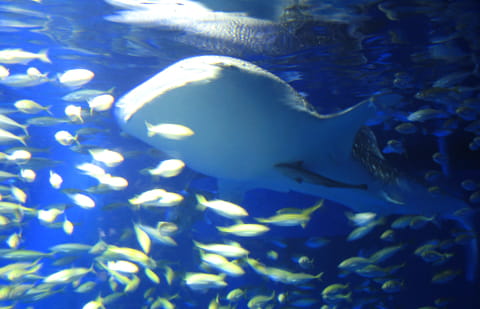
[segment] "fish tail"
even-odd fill
[[[22,125],[21,128],[24,132],[25,134],[25,136],[29,136],[29,133],[27,129],[28,127],[28,125]]]
[[[79,139],[80,136],[77,134],[73,137],[74,142],[79,146],[81,145]]]
[[[52,63],[48,56],[48,49],[45,49],[41,50],[38,54],[39,60],[43,61],[41,62]]]
[[[324,199],[320,199],[316,204],[311,207],[306,209],[304,212],[304,213],[306,216],[310,216],[313,212],[322,207],[324,202]]]
[[[26,141],[26,140],[28,137],[28,135],[24,135],[26,136],[22,136],[18,137],[18,141],[20,142],[25,146],[27,146]]]
[[[197,194],[195,195],[198,203],[196,208],[202,211],[206,209],[205,203],[207,203],[207,201],[206,199],[203,195]]]
[[[148,137],[151,137],[155,135],[155,133],[152,128],[153,128],[153,125],[146,121],[145,120],[145,124],[147,129],[147,133]]]
[[[352,302],[352,297],[351,299],[352,294],[351,290],[349,293],[345,295],[345,300],[350,303]]]
[[[53,116],[53,113],[49,110],[51,109],[53,105],[50,105],[45,107],[45,111],[50,115]]]
[[[139,171],[139,173],[143,175],[146,175],[147,176],[152,174],[150,173],[148,168],[145,168]]]

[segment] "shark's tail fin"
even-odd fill
[[[465,271],[466,279],[470,282],[474,282],[477,276],[479,255],[478,240],[476,236],[475,227],[473,222],[472,217],[467,215],[468,216],[454,216],[448,217],[455,221],[463,228],[474,235],[468,242],[466,246],[466,267]]]

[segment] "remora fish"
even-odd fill
[[[182,60],[170,66],[123,96],[116,104],[116,113],[120,126],[128,133],[184,162],[194,170],[218,178],[220,192],[226,188],[245,189],[259,187],[280,191],[295,191],[326,198],[343,204],[358,212],[370,211],[382,215],[394,214],[451,215],[457,210],[468,206],[463,201],[445,194],[431,195],[426,187],[408,178],[389,166],[378,149],[372,132],[361,128],[375,110],[373,104],[365,101],[338,113],[327,115],[318,114],[293,88],[276,76],[250,63],[234,58],[219,56],[200,56]],[[196,133],[185,140],[171,140],[159,135],[149,136],[145,123],[173,123],[190,128]],[[296,171],[297,175],[309,175],[309,181],[300,182],[279,170],[279,166],[300,161],[304,163]],[[476,244],[473,240],[470,249],[472,259],[476,253]],[[455,217],[459,221],[468,228],[468,221]]]
[[[369,189],[366,184],[355,185],[339,182],[334,180],[312,172],[307,169],[303,168],[303,162],[299,161],[292,163],[281,163],[274,165],[278,170],[288,177],[290,177],[296,181],[300,183],[305,182],[316,184],[328,187],[351,188],[355,188],[365,190]]]

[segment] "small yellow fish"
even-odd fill
[[[42,282],[46,283],[67,284],[76,281],[84,276],[93,270],[92,268],[83,268],[79,267],[77,268],[71,268],[62,270],[52,274],[44,278]]]
[[[250,252],[240,246],[240,244],[232,242],[228,244],[205,244],[195,241],[193,241],[196,247],[205,251],[211,252],[227,257],[238,258],[247,256]]]
[[[9,73],[9,69],[2,65],[0,65],[0,79],[2,79],[9,76],[10,72]]]
[[[59,215],[63,213],[63,210],[56,208],[51,208],[47,210],[41,210],[43,209],[38,210],[37,214],[37,218],[41,221],[47,223],[52,223],[58,216]]]
[[[9,248],[14,249],[18,248],[18,247],[20,244],[21,238],[21,234],[19,233],[13,233],[7,238],[6,242]]]
[[[260,235],[265,233],[270,230],[267,226],[258,224],[246,224],[240,223],[231,226],[225,227],[217,227],[218,230],[224,233],[231,234],[238,236],[245,237],[251,237]]]
[[[95,208],[95,201],[90,197],[84,194],[80,193],[75,193],[71,194],[67,194],[74,203],[79,206],[85,209]]]
[[[242,276],[245,272],[239,265],[233,262],[228,261],[225,257],[217,254],[211,253],[202,253],[201,251],[201,256],[202,262],[206,264],[210,267],[218,270],[221,272],[226,274],[230,276]]]
[[[89,82],[95,75],[92,71],[85,69],[70,69],[72,70],[68,70],[63,73],[58,75],[58,81],[63,85],[69,87],[79,87]]]
[[[82,110],[81,106],[72,105],[68,105],[65,109],[64,112],[65,114],[72,122],[77,123],[82,123],[84,122],[82,114]]]
[[[128,200],[130,204],[135,205],[140,205],[148,202],[152,202],[162,197],[163,195],[166,191],[164,189],[156,188],[158,189],[154,189],[146,191]]]
[[[114,102],[115,98],[112,95],[108,94],[103,94],[94,97],[88,100],[87,100],[90,110],[90,114],[94,113],[92,112],[94,111],[98,112],[105,111],[109,110]]]
[[[146,170],[147,173],[153,176],[158,176],[167,178],[176,176],[181,173],[186,164],[182,161],[177,159],[168,159],[170,160],[165,160],[161,162],[154,168]]]
[[[156,125],[153,125],[147,122],[145,122],[148,132],[148,136],[151,137],[155,135],[159,135],[168,139],[177,140],[181,140],[188,137],[194,135],[194,131],[187,127],[182,125],[176,124],[164,123]]]
[[[9,143],[13,141],[17,141],[21,143],[26,146],[25,138],[26,140],[27,136],[19,136],[15,135],[10,132],[0,128],[0,144],[7,143]]]
[[[0,127],[4,128],[2,129],[16,128],[20,128],[24,131],[25,135],[28,135],[28,133],[27,129],[28,125],[23,125],[19,123],[7,116],[2,114],[0,114]]]
[[[158,284],[160,283],[160,279],[157,274],[150,269],[149,268],[145,268],[144,271],[145,274],[153,283]]]
[[[310,217],[312,213],[323,206],[323,199],[320,202],[311,207],[304,210],[299,213],[281,213],[273,216],[269,218],[256,218],[257,222],[263,223],[281,226],[291,226],[300,225],[305,228],[307,223],[310,221]]]
[[[93,159],[96,161],[104,163],[105,165],[109,167],[113,167],[117,166],[124,161],[124,159],[123,155],[115,151],[114,151],[107,149],[102,149],[98,148],[96,149],[90,149],[88,150]]]
[[[139,244],[143,251],[147,254],[150,252],[151,244],[151,240],[148,234],[137,225],[139,224],[134,224],[134,229],[137,240]]]
[[[83,306],[82,309],[105,309],[104,303],[104,299],[102,297],[98,296],[95,300],[90,301]]]
[[[136,273],[139,271],[139,267],[135,264],[129,261],[123,260],[116,260],[114,261],[108,261],[106,265],[108,269],[124,273]]]
[[[124,289],[124,293],[127,293],[135,291],[138,287],[140,283],[140,279],[138,276],[134,275],[132,277],[126,285]]]
[[[248,212],[242,207],[233,203],[227,201],[221,200],[212,200],[208,201],[205,197],[199,194],[195,194],[199,205],[204,208],[208,208],[220,215],[228,218],[235,219],[241,218],[247,216],[248,216]]]
[[[268,302],[274,299],[275,293],[273,290],[271,295],[257,295],[253,297],[249,300],[247,304],[248,308],[264,308]]]
[[[63,182],[63,180],[61,176],[55,172],[51,170],[50,171],[49,182],[53,188],[58,189],[60,188]]]
[[[25,164],[30,160],[32,156],[30,152],[26,150],[22,149],[18,150],[13,151],[11,154],[5,156],[5,159],[16,164],[21,165]]]
[[[57,131],[54,136],[56,141],[60,144],[64,146],[68,146],[72,144],[73,142],[77,142],[78,144],[78,136],[74,136],[69,133],[68,131],[62,130],[61,131]]]
[[[51,61],[48,57],[47,50],[42,50],[38,53],[33,53],[19,49],[5,49],[0,51],[0,63],[9,64],[27,64],[31,61],[35,59],[48,63],[51,63]]]
[[[237,288],[227,293],[226,299],[230,302],[237,302],[242,298],[245,296],[245,292],[241,289],[239,288]]]
[[[210,288],[221,288],[227,286],[227,284],[224,280],[225,274],[218,275],[205,273],[187,273],[184,279],[186,284],[194,291],[199,290],[206,290]]]
[[[20,171],[20,175],[21,179],[25,181],[30,183],[35,181],[36,175],[35,171],[34,171],[31,169],[21,169]]]
[[[45,107],[36,102],[32,100],[26,99],[21,99],[23,100],[19,100],[14,103],[15,108],[19,111],[26,114],[36,114],[45,111],[50,114],[51,114],[50,110],[51,106],[47,106]]]
[[[67,218],[65,215],[64,221],[62,227],[64,231],[66,234],[71,235],[73,233],[74,227],[73,223],[67,219]]]

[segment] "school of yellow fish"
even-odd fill
[[[386,308],[385,299],[408,288],[408,281],[404,275],[411,259],[432,268],[431,284],[447,284],[455,279],[462,280],[462,269],[449,267],[449,262],[458,258],[453,252],[476,235],[457,230],[440,239],[434,239],[421,243],[404,240],[410,232],[441,225],[439,218],[418,216],[380,217],[373,213],[345,213],[353,230],[341,240],[312,237],[293,247],[287,241],[277,240],[269,252],[254,244],[267,242],[269,230],[312,229],[322,220],[323,199],[304,209],[288,207],[271,211],[270,217],[259,217],[253,209],[220,199],[210,192],[189,192],[186,174],[193,174],[181,160],[166,157],[155,166],[144,166],[132,179],[120,168],[151,153],[145,145],[138,152],[116,144],[99,142],[98,138],[117,140],[126,144],[134,141],[111,130],[111,109],[118,94],[113,83],[102,89],[87,88],[96,76],[87,63],[64,69],[53,78],[56,60],[47,49],[26,49],[11,46],[0,50],[0,91],[10,90],[9,99],[0,105],[0,228],[2,245],[0,251],[0,308],[35,307],[35,302],[65,293],[89,296],[82,309],[122,308],[122,299],[139,292],[145,300],[135,308],[155,309],[162,308],[277,308]],[[454,38],[432,36],[432,47],[424,54],[410,55],[418,63],[436,60],[473,64],[471,71],[454,72],[426,84],[417,92],[410,91],[417,88],[408,72],[397,72],[389,89],[377,93],[369,99],[392,109],[409,95],[426,103],[413,112],[375,121],[388,123],[395,135],[386,144],[383,153],[394,155],[408,155],[408,136],[420,130],[441,138],[453,134],[459,126],[470,134],[469,152],[480,151],[480,88],[461,84],[466,79],[479,79],[478,54],[449,57]],[[131,222],[114,231],[99,231],[97,240],[90,243],[74,241],[77,231],[95,221],[89,213],[94,211],[107,218],[114,217],[116,211],[130,212]],[[26,9],[9,1],[0,1],[1,9],[17,17],[4,22],[2,26],[13,30],[30,29],[28,25],[19,25],[22,19],[43,20],[40,6],[49,1],[33,1],[39,11]],[[23,231],[28,224],[36,224],[71,240],[37,251]],[[395,21],[416,14],[426,14],[421,5],[435,6],[432,1],[413,1],[417,6],[397,7],[394,1],[373,1],[388,20]],[[190,128],[170,123],[144,123],[149,136],[158,134],[171,139],[183,139],[196,134]],[[424,174],[433,194],[439,189],[438,179],[444,177],[449,160],[443,152],[434,152],[431,159],[440,167]],[[176,252],[179,237],[188,237],[194,263],[182,266],[173,256],[165,260],[161,252]],[[222,223],[207,237],[176,217],[194,213],[195,219]],[[480,180],[468,178],[460,183],[472,205],[480,203]],[[51,92],[49,99],[35,100],[27,96],[16,97],[16,90],[43,88]],[[352,256],[338,255],[330,248],[332,241],[358,247],[359,254]],[[436,295],[423,308],[443,308],[453,301],[446,295]],[[63,202],[51,204],[35,199],[40,190],[44,198],[52,192],[63,195]],[[337,269],[319,269],[318,256],[328,255],[336,261]],[[254,276],[259,283],[239,284],[241,276]],[[209,304],[197,303],[194,295],[211,295]],[[428,121],[442,119],[444,125],[432,129]],[[64,161],[55,161],[50,154],[61,151]],[[336,282],[326,281],[324,272],[338,277]],[[367,237],[378,240],[371,246],[360,241]],[[176,178],[185,180],[185,189],[175,185]],[[137,183],[137,177],[149,178],[149,184]],[[125,198],[117,199],[123,192],[136,192]],[[455,35],[470,38],[459,28]],[[398,254],[409,258],[398,263]],[[70,187],[78,182],[87,185]],[[52,105],[61,100],[64,105]],[[41,65],[44,72],[34,66]]]

